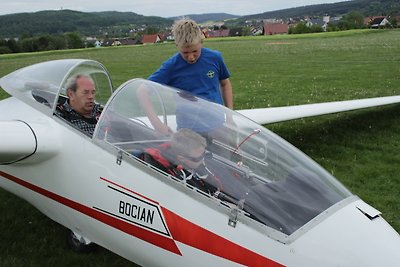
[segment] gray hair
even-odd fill
[[[91,80],[93,79],[90,76],[82,74],[77,74],[68,78],[67,82],[66,83],[65,87],[67,91],[70,90],[74,92],[76,92],[77,88],[77,83],[78,79],[83,78],[87,78]]]
[[[204,37],[204,35],[202,31],[196,22],[188,18],[182,18],[174,23],[173,28],[173,32],[175,40],[176,45],[179,47],[185,47],[202,43],[202,41]]]

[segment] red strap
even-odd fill
[[[160,150],[157,148],[149,148],[144,151],[151,156],[155,160],[160,163],[160,164],[166,168],[170,167],[170,162],[162,155]]]

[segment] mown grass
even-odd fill
[[[301,104],[392,95],[400,95],[400,30],[378,31],[364,30],[343,32],[300,35],[232,38],[205,40],[205,46],[221,51],[232,74],[231,78],[234,89],[235,109]],[[270,125],[268,127],[302,150],[333,174],[353,192],[382,212],[384,218],[400,233],[400,173],[400,141],[400,125],[398,121],[400,113],[400,104],[390,106],[303,119]],[[70,251],[65,244],[65,233],[62,227],[46,218],[30,205],[5,191],[0,191],[0,206],[3,212],[0,218],[0,266],[136,266],[103,249],[89,255],[78,255]],[[177,50],[173,44],[153,45],[49,52],[0,56],[0,77],[23,66],[47,60],[65,58],[84,58],[97,60],[104,64],[111,74],[115,87],[129,79],[139,77],[146,78],[166,59]],[[4,91],[0,91],[0,99],[8,96]]]

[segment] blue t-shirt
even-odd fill
[[[194,64],[190,64],[185,61],[179,53],[177,53],[163,63],[159,69],[151,75],[148,79],[152,81],[187,91],[197,96],[219,104],[224,104],[223,101],[220,90],[220,81],[229,78],[230,74],[224,62],[220,52],[206,48],[202,48],[200,57]]]
[[[224,123],[225,119],[225,114],[222,106],[215,103],[211,103],[207,101],[201,100],[195,101],[182,98],[177,100],[176,111],[176,117],[177,129],[186,128],[192,129],[194,131],[203,134],[218,128]]]

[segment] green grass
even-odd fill
[[[393,95],[400,95],[400,30],[379,31],[364,30],[302,35],[231,38],[206,40],[205,46],[221,51],[232,74],[231,80],[234,88],[235,109],[289,105]],[[400,152],[400,122],[400,104],[390,106],[303,119],[270,125],[268,127],[305,152],[335,176],[353,192],[382,212],[384,218],[400,233]],[[0,266],[136,266],[102,248],[94,254],[77,255],[69,250],[65,243],[65,229],[48,219],[27,203],[4,191],[0,191],[0,206],[3,212],[0,221],[0,251]],[[23,66],[43,61],[64,58],[84,58],[97,60],[104,64],[109,71],[116,87],[128,79],[148,76],[166,59],[177,50],[172,43],[155,45],[61,51],[0,56],[0,77]],[[0,91],[0,99],[8,96],[4,91]]]

